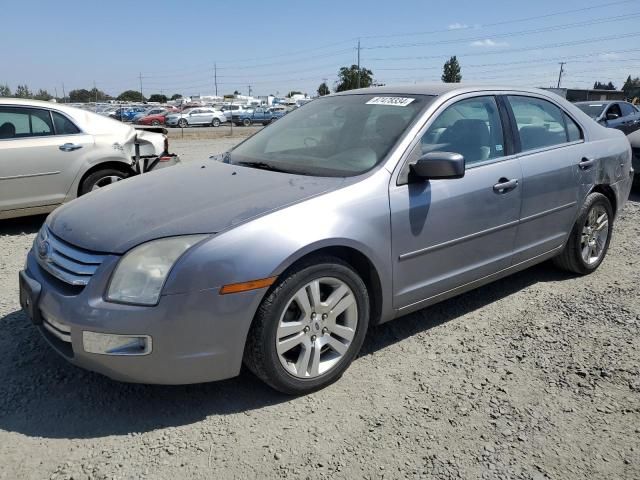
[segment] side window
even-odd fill
[[[71,122],[68,118],[61,114],[57,112],[52,111],[53,120],[55,128],[55,133],[58,135],[70,135],[80,133],[80,131],[76,125]]]
[[[566,129],[562,110],[550,102],[538,98],[519,96],[508,96],[515,117],[523,151],[532,150],[566,143],[570,137]]]
[[[620,106],[622,112],[622,116],[628,116],[637,113],[632,105],[627,103],[621,103]]]
[[[468,165],[504,156],[504,140],[501,120],[494,96],[483,96],[460,101],[446,108],[436,119],[421,138],[422,155],[433,151],[443,151],[459,153],[464,156],[466,164]]]
[[[0,107],[0,139],[21,138],[49,135],[53,135],[53,128],[50,116],[48,111],[38,109],[14,107]]]
[[[618,116],[618,117],[622,117],[622,112],[620,107],[619,104],[615,103],[609,107],[607,111],[607,115],[612,114],[614,114]]]
[[[565,113],[563,113],[564,118],[567,132],[567,140],[570,142],[574,142],[583,139],[583,135],[581,130],[579,126]]]

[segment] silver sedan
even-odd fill
[[[338,379],[357,355],[368,329],[551,258],[562,269],[582,275],[594,272],[606,257],[615,218],[627,200],[633,175],[630,144],[621,132],[604,128],[558,96],[541,90],[444,85],[363,89],[323,97],[300,108],[246,140],[221,157],[147,175],[94,192],[55,211],[42,227],[20,275],[21,304],[53,348],[73,363],[123,381],[174,384],[212,381],[237,376],[243,363],[270,386],[293,395],[317,390]]]

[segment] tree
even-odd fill
[[[234,90],[233,96],[234,95],[240,95],[240,92],[238,90]]]
[[[33,95],[33,98],[37,100],[41,100],[46,101],[50,100],[54,97],[53,96],[49,94],[47,90],[39,89],[37,93]]]
[[[330,94],[330,90],[326,82],[322,82],[319,86],[317,90],[317,92],[319,96],[324,96]]]
[[[287,98],[291,98],[295,95],[299,95],[303,93],[300,91],[290,91],[286,96]]]
[[[162,103],[166,103],[168,100],[167,96],[166,96],[162,94],[151,94],[149,98],[149,102],[155,102]]]
[[[92,101],[91,92],[85,89],[76,89],[70,91],[68,95],[71,102],[76,103],[86,103]]]
[[[11,97],[12,93],[11,92],[10,86],[9,88],[8,84],[4,84],[6,85],[0,85],[0,97]]]
[[[117,100],[121,101],[138,102],[144,102],[145,98],[143,97],[139,91],[133,90],[129,90],[122,92],[117,98]]]
[[[338,74],[338,81],[335,90],[336,92],[340,92],[358,88],[363,88],[370,87],[373,82],[373,72],[361,66],[359,70],[357,65],[353,65],[350,67],[341,67]]]
[[[625,98],[632,99],[636,97],[640,97],[640,77],[633,78],[629,75],[622,88],[622,90],[625,94]]]
[[[593,89],[608,90],[616,90],[616,88],[612,82],[611,81],[606,84],[602,82],[596,81],[594,85]]]
[[[182,95],[175,93],[177,94],[173,94],[170,98],[170,100],[174,101],[182,98]]]
[[[443,68],[442,81],[446,83],[460,83],[462,78],[461,72],[461,68],[456,56],[452,56],[444,65]]]
[[[32,97],[32,93],[29,89],[27,85],[18,85],[15,92],[15,97],[20,98],[30,98]]]

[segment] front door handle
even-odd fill
[[[585,170],[589,169],[590,168],[594,165],[595,161],[595,159],[584,157],[580,162],[578,165],[580,169]]]
[[[70,143],[66,143],[64,144],[59,146],[60,151],[69,152],[74,151],[79,149],[82,148],[82,145],[74,144]]]
[[[500,194],[506,193],[514,189],[518,186],[518,179],[513,179],[501,178],[493,187],[494,192]]]

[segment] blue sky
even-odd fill
[[[282,0],[231,2],[195,1],[168,1],[144,2],[113,0],[108,2],[65,0],[24,0],[20,2],[3,2],[0,35],[0,84],[8,83],[12,89],[24,82],[32,89],[44,88],[61,95],[62,89],[91,88],[94,84],[113,96],[126,89],[139,89],[139,73],[145,95],[153,93],[210,94],[214,92],[213,67],[217,63],[218,93],[247,92],[250,84],[254,94],[285,93],[292,89],[313,93],[324,78],[333,89],[339,67],[355,63],[357,39],[361,41],[361,64],[372,70],[377,81],[389,84],[439,81],[442,65],[449,55],[459,56],[464,82],[505,83],[523,86],[550,86],[557,82],[560,61],[567,61],[563,87],[591,87],[594,81],[611,81],[619,88],[628,75],[640,76],[640,0],[619,1],[611,0],[539,0],[534,2],[518,0],[401,1],[385,2],[343,0],[293,1]]]

